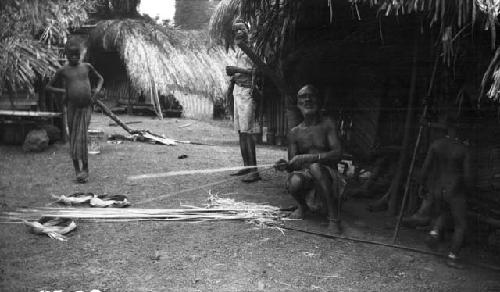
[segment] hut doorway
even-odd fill
[[[141,93],[136,91],[131,84],[127,72],[125,65],[121,59],[118,52],[114,52],[100,51],[93,55],[93,61],[97,70],[101,73],[105,81],[104,87],[105,99],[107,104],[113,107],[125,105],[129,113],[132,113],[132,106],[139,103],[146,104],[147,100],[143,94],[141,97]]]
[[[173,94],[169,94],[167,95],[161,95],[159,96],[160,106],[162,110],[164,117],[181,117],[181,116],[183,112],[183,107]]]

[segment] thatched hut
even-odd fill
[[[253,29],[252,49],[258,56],[286,81],[286,88],[278,88],[282,94],[276,106],[285,106],[288,113],[285,117],[270,117],[279,128],[275,129],[277,135],[286,135],[286,129],[294,126],[298,121],[297,113],[293,111],[295,91],[304,83],[311,82],[322,88],[325,96],[326,111],[342,108],[344,113],[348,108],[379,107],[386,108],[395,106],[405,108],[408,99],[372,101],[384,95],[408,96],[408,91],[414,47],[418,48],[417,64],[418,70],[417,90],[424,96],[436,54],[442,55],[441,63],[454,74],[459,67],[467,67],[469,76],[480,76],[484,71],[484,65],[489,55],[491,42],[495,42],[494,26],[479,6],[480,1],[335,1],[320,0],[306,1],[265,1],[223,0],[211,19],[211,37],[229,48],[233,43],[233,36],[230,27],[236,17],[243,17]],[[376,140],[367,133],[362,134],[357,130],[358,140],[356,144],[365,155]],[[373,123],[378,123],[378,114],[366,113],[372,116]],[[480,31],[483,27],[490,28],[491,34]],[[362,94],[352,93],[357,89],[366,91]],[[486,54],[472,54],[480,50]],[[364,125],[360,130],[367,129]],[[373,124],[372,129],[378,128]]]
[[[244,18],[251,29],[252,38],[249,43],[255,63],[270,68],[268,87],[271,106],[267,106],[266,123],[278,136],[285,137],[288,130],[300,121],[295,106],[295,93],[304,83],[312,83],[320,87],[324,100],[324,114],[334,116],[338,121],[345,149],[358,160],[365,160],[384,149],[393,149],[397,163],[396,171],[391,178],[391,186],[384,197],[385,205],[389,199],[389,210],[394,213],[399,201],[401,187],[406,179],[411,159],[415,158],[417,166],[427,151],[425,145],[442,131],[439,126],[442,114],[451,108],[476,123],[469,123],[469,127],[476,127],[481,116],[481,125],[490,127],[487,132],[498,133],[500,128],[485,121],[491,112],[478,110],[479,85],[496,46],[496,28],[498,9],[492,1],[442,0],[381,1],[277,0],[271,1],[223,0],[211,19],[211,37],[227,48],[233,46],[232,22],[238,17]],[[489,141],[486,146],[481,143],[486,140],[477,130],[468,132],[479,149],[495,156],[500,141]],[[421,135],[422,144],[412,156],[420,118],[426,122]],[[499,61],[488,70],[495,80],[500,80],[494,73]],[[477,155],[478,166],[482,166],[481,157]],[[488,176],[497,171],[490,168]],[[491,82],[484,81],[487,90]]]
[[[130,103],[135,103],[142,97],[148,103],[152,105],[158,116],[162,116],[160,96],[175,96],[184,109],[184,114],[191,117],[201,114],[212,116],[213,110],[209,105],[218,99],[222,99],[227,85],[227,79],[225,75],[225,65],[227,61],[233,59],[232,55],[227,53],[221,48],[208,48],[206,40],[208,39],[204,32],[196,31],[184,31],[165,27],[144,19],[117,19],[100,21],[90,33],[88,51],[89,57],[97,70],[101,72],[105,80],[105,88],[106,96],[112,100],[117,102],[121,100]]]

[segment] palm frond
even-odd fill
[[[58,65],[58,58],[57,53],[53,50],[48,48],[38,41],[30,39],[24,39],[13,37],[0,40],[0,69],[0,93],[4,90],[7,85],[8,90],[16,91],[22,89],[28,89],[30,92],[34,92],[34,83],[38,77],[44,77],[53,74]]]
[[[439,25],[441,32],[440,38],[443,43],[444,55],[451,59],[449,48],[466,34],[463,29],[472,29],[478,25],[490,30],[492,47],[495,47],[496,39],[496,23],[500,8],[500,3],[488,0],[356,0],[343,3],[336,3],[330,0],[223,0],[218,6],[211,19],[210,34],[214,41],[220,44],[232,45],[234,36],[231,32],[232,20],[239,16],[243,17],[252,28],[252,42],[256,52],[262,57],[273,62],[294,48],[297,40],[296,28],[305,22],[310,22],[314,12],[329,10],[330,17],[316,20],[324,25],[335,24],[335,19],[349,17],[349,15],[335,15],[339,6],[351,5],[355,18],[374,17],[377,15],[362,15],[358,6],[363,5],[377,8],[379,17],[397,15],[420,14],[429,27]]]
[[[217,44],[222,45],[227,49],[233,45],[234,33],[233,35],[232,25],[240,13],[240,8],[241,0],[222,0],[218,5],[211,17],[209,24],[209,31],[211,39]]]
[[[52,74],[58,66],[57,53],[51,46],[57,44],[62,45],[66,40],[71,28],[81,26],[88,18],[88,13],[94,6],[95,0],[42,1],[22,0],[5,0],[0,3],[0,51],[0,87],[0,93],[6,88],[14,91],[22,89],[34,90],[33,85],[37,78]]]

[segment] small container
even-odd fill
[[[104,133],[102,130],[94,129],[89,129],[88,132],[88,153],[93,155],[100,154],[101,152],[101,143],[104,139]]]

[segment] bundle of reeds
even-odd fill
[[[260,225],[261,226],[270,226],[279,228],[282,218],[279,208],[271,205],[246,202],[237,202],[229,198],[220,198],[216,195],[211,195],[205,208],[193,206],[184,205],[179,209],[137,209],[133,208],[123,209],[117,209],[107,208],[103,209],[87,208],[42,208],[20,209],[10,212],[3,212],[0,216],[0,220],[10,222],[22,222],[30,220],[35,220],[40,217],[49,218],[61,218],[78,219],[82,221],[176,221],[198,222],[222,220],[238,220]]]

